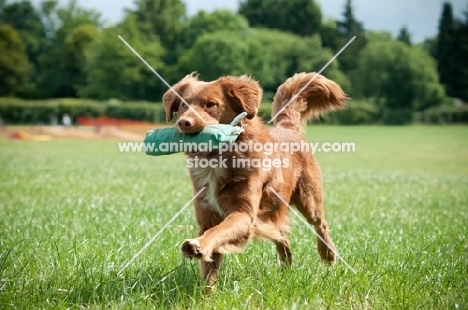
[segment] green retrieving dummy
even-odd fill
[[[154,156],[168,155],[180,152],[191,151],[210,151],[214,149],[218,149],[221,144],[226,143],[234,142],[237,138],[244,130],[242,127],[236,126],[248,114],[243,112],[232,121],[230,125],[224,124],[215,124],[205,126],[201,132],[193,134],[185,134],[181,133],[174,127],[169,128],[153,129],[148,131],[144,140],[146,154]]]

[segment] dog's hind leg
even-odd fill
[[[279,240],[273,241],[276,245],[279,258],[282,265],[289,266],[292,264],[292,256],[289,243],[287,239],[282,239],[284,240]]]
[[[295,200],[295,204],[297,208],[304,216],[309,224],[313,225],[317,234],[317,249],[321,257],[322,261],[330,263],[334,263],[335,259],[336,248],[329,235],[328,225],[324,218],[323,211],[323,206],[315,207],[313,200],[309,198],[309,202],[304,204]],[[322,211],[316,210],[321,208]]]
[[[313,171],[305,171],[298,183],[292,198],[293,203],[306,219],[309,224],[313,225],[318,236],[317,239],[317,248],[323,262],[332,263],[335,261],[335,253],[337,252],[334,244],[329,235],[328,225],[325,220],[324,211],[320,170],[311,169]]]
[[[257,238],[272,241],[276,246],[278,255],[281,265],[286,266],[290,266],[292,263],[292,256],[289,242],[287,238],[287,233],[289,230],[288,224],[284,223],[283,224],[277,223],[265,222],[258,220],[255,226],[254,231],[254,237]],[[281,206],[282,202],[278,200],[277,204]],[[287,206],[285,206],[286,210],[287,212]]]

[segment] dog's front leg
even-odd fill
[[[222,263],[223,255],[224,254],[217,253],[213,253],[212,256],[212,260],[214,261],[209,262],[202,260],[200,261],[201,269],[201,279],[206,282],[209,287],[214,287]]]
[[[240,252],[249,239],[250,235],[250,229],[252,225],[252,217],[244,213],[236,212],[230,215],[223,221],[219,224],[205,231],[198,238],[185,240],[182,245],[181,249],[184,255],[189,258],[201,258],[201,276],[202,280],[207,282],[210,287],[214,286],[221,266],[223,253]]]
[[[198,197],[195,201],[195,206],[197,222],[200,227],[198,238],[185,240],[181,247],[184,256],[190,258],[196,258],[201,259],[201,276],[203,280],[208,280],[210,285],[214,283],[218,274],[222,259],[223,254],[235,252],[240,252],[250,239],[253,225],[258,209],[262,191],[262,186],[255,186],[262,183],[251,180],[251,183],[247,182],[235,184],[231,184],[226,195],[230,195],[235,192],[246,194],[236,199],[231,199],[223,204],[223,209],[226,215],[222,216],[207,204],[203,197]],[[219,192],[218,195],[223,198],[223,192]]]
[[[185,240],[181,247],[184,256],[191,258],[199,258],[207,262],[212,262],[213,258],[212,257],[213,253],[222,253],[240,252],[246,244],[250,237],[250,233],[253,221],[253,217],[249,214],[244,212],[234,212],[229,215],[219,224],[207,230],[199,238]]]

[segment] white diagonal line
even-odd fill
[[[128,262],[124,264],[120,271],[119,270],[118,276],[120,276],[125,269],[152,243],[153,243],[158,236],[179,216],[190,204],[190,203],[198,197],[206,187],[203,187],[200,191],[196,193],[192,199],[178,212],[164,225],[164,227],[159,230],[145,245],[142,249],[133,256],[133,258],[128,261]]]
[[[146,61],[142,56],[140,56],[138,52],[119,35],[119,39],[140,59],[160,80],[180,99],[181,99],[184,104],[205,123],[207,122],[202,118],[200,114],[193,109],[186,101],[183,97],[179,95],[171,85],[167,83],[163,77],[153,68]]]
[[[309,224],[309,223],[302,218],[297,211],[292,208],[275,190],[271,187],[269,187],[272,191],[283,203],[287,205],[292,212],[316,235],[316,237],[319,238],[339,259],[355,274],[357,274],[356,270],[349,265],[336,251],[336,250],[327,243]]]
[[[357,37],[355,36],[351,38],[349,42],[339,51],[336,54],[319,72],[315,74],[311,80],[301,89],[293,96],[285,106],[276,113],[268,123],[270,123],[274,121],[279,114],[283,111],[301,94],[315,79],[317,77],[346,49],[352,42]]]

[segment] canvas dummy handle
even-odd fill
[[[245,112],[243,112],[236,117],[235,118],[230,124],[230,126],[235,126],[244,119],[247,115],[247,113]]]

